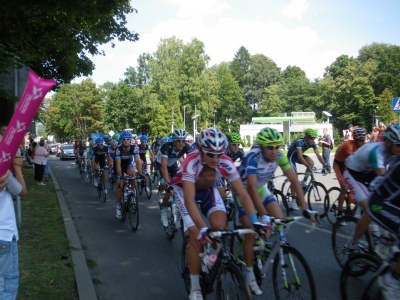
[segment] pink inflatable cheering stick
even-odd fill
[[[27,84],[24,91],[17,108],[0,143],[0,176],[3,176],[7,171],[13,160],[15,154],[21,142],[41,103],[48,91],[55,85],[56,81],[54,80],[41,79],[34,72],[30,70]]]

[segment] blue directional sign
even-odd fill
[[[400,114],[400,97],[395,97],[397,98],[393,98],[392,101],[393,108],[393,112],[399,112]]]

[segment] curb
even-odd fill
[[[63,194],[57,180],[50,167],[49,168],[49,172],[53,181],[58,200],[60,207],[70,248],[73,262],[75,277],[79,299],[90,300],[98,300],[93,284],[92,279],[90,275],[83,250],[73,222]]]

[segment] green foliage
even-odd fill
[[[251,56],[249,52],[246,48],[242,46],[239,49],[235,54],[233,59],[229,66],[230,71],[237,82],[239,86],[239,87],[243,89],[246,84],[246,74],[248,73],[250,66],[251,60]]]
[[[392,102],[393,96],[388,89],[385,89],[382,93],[378,98],[378,103],[379,109],[377,110],[377,114],[381,117],[378,119],[386,124],[390,124],[392,120],[397,118],[397,114],[393,112],[392,107]]]

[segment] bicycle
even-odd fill
[[[354,252],[349,249],[349,245],[353,238],[353,236],[357,223],[359,219],[350,215],[340,217],[334,225],[332,230],[331,241],[333,251],[336,260],[342,269],[347,261]],[[357,247],[355,251],[357,252],[369,254],[374,253],[374,245],[373,240],[368,229],[362,237],[358,242]]]
[[[313,211],[316,211],[320,216],[324,216],[325,209],[324,205],[324,201],[327,194],[327,189],[322,183],[315,180],[315,173],[320,174],[323,168],[318,169],[314,167],[309,174],[309,181],[306,185],[302,186],[304,197],[307,195],[308,208]],[[289,200],[292,196],[291,193],[291,185],[288,179],[283,182],[281,190],[282,194],[286,197],[287,203]],[[297,173],[297,175],[304,175],[307,173]]]
[[[168,226],[163,228],[167,237],[167,239],[172,240],[174,237],[176,232],[180,229],[181,229],[182,233],[182,237],[184,237],[184,229],[183,220],[181,216],[177,201],[175,201],[175,191],[174,191],[171,196],[169,200],[168,209]],[[173,186],[168,186],[166,192],[170,192],[170,191],[174,190]],[[164,208],[161,201],[159,204],[160,210]]]
[[[264,241],[256,235],[256,240],[253,248],[254,252],[254,261],[253,266],[257,284],[261,286],[263,277],[267,274],[272,264],[272,279],[274,291],[276,299],[298,299],[317,299],[314,280],[310,269],[305,259],[299,251],[287,243],[285,236],[285,229],[289,223],[298,221],[305,218],[300,216],[295,217],[287,217],[283,219],[271,218],[271,236]],[[242,267],[246,267],[242,251],[244,242],[242,242],[235,257],[238,264]],[[305,232],[309,233],[313,231],[316,225],[312,223],[311,228]],[[235,253],[234,248],[236,243],[231,243],[231,252]]]
[[[115,185],[116,179],[115,181],[114,170],[113,165],[111,165],[109,169],[109,178],[110,190],[113,190]]]
[[[268,183],[268,188],[272,193],[280,206],[284,208],[286,212],[286,215],[289,216],[290,214],[290,209],[287,201],[287,197],[279,190],[275,188],[275,183],[276,179],[282,177],[286,177],[286,175],[282,174],[276,176],[274,175],[271,177]]]
[[[203,266],[200,275],[200,285],[204,300],[206,295],[213,292],[215,282],[216,280],[216,285],[217,299],[222,299],[226,300],[231,299],[252,299],[251,293],[243,275],[237,265],[233,255],[228,251],[228,245],[233,236],[239,234],[255,234],[254,230],[250,229],[241,229],[237,230],[224,230],[211,232],[213,239],[217,244],[219,250],[216,262],[209,271],[207,266]],[[183,239],[181,254],[181,273],[187,293],[190,294],[190,286],[191,284],[187,258],[187,250],[190,243],[185,239]],[[203,248],[204,252],[200,254],[200,257],[207,255],[207,248]]]
[[[338,217],[338,200],[341,190],[339,187],[333,187],[328,190],[324,200],[324,206],[325,212],[324,214],[327,218],[329,222],[333,225],[336,223]],[[355,216],[358,206],[355,200],[353,195],[348,190],[344,199],[342,211],[343,215],[348,215]]]
[[[96,189],[97,189],[98,197],[103,199],[103,202],[106,202],[107,192],[106,185],[105,187],[105,182],[103,178],[103,174],[107,168],[108,167],[103,167],[105,168],[99,168],[95,173],[93,177],[93,180],[97,180],[98,185]],[[99,176],[102,179],[100,180],[99,181]]]
[[[152,188],[151,179],[146,169],[147,165],[148,164],[144,163],[142,168],[143,172],[143,175],[145,175],[145,178],[142,179],[142,178],[137,177],[137,181],[138,191],[141,196],[143,192],[144,189],[146,193],[148,199],[150,199],[152,194]]]
[[[124,184],[123,195],[121,199],[121,211],[122,215],[121,218],[121,222],[125,221],[127,214],[129,215],[129,220],[132,231],[137,231],[139,223],[139,207],[138,202],[137,187],[132,189],[130,181],[136,178],[131,176],[125,175],[124,179]]]
[[[384,242],[377,245],[377,254],[372,254],[362,253],[354,254],[345,265],[342,271],[340,279],[340,286],[341,296],[343,300],[352,299],[383,299],[378,283],[378,278],[387,272],[400,253],[398,237],[390,233]],[[352,288],[356,285],[356,289]]]
[[[80,160],[79,169],[80,175],[80,179],[83,180],[84,180],[86,172],[86,161],[84,157],[83,156]]]
[[[156,166],[155,162],[152,163],[153,167],[153,172],[150,173],[152,182],[153,184],[157,182],[158,180],[159,175],[157,169],[156,171]]]
[[[94,182],[93,181],[93,170],[91,166],[91,162],[88,158],[87,163],[86,169],[87,169],[86,175],[90,183]]]

